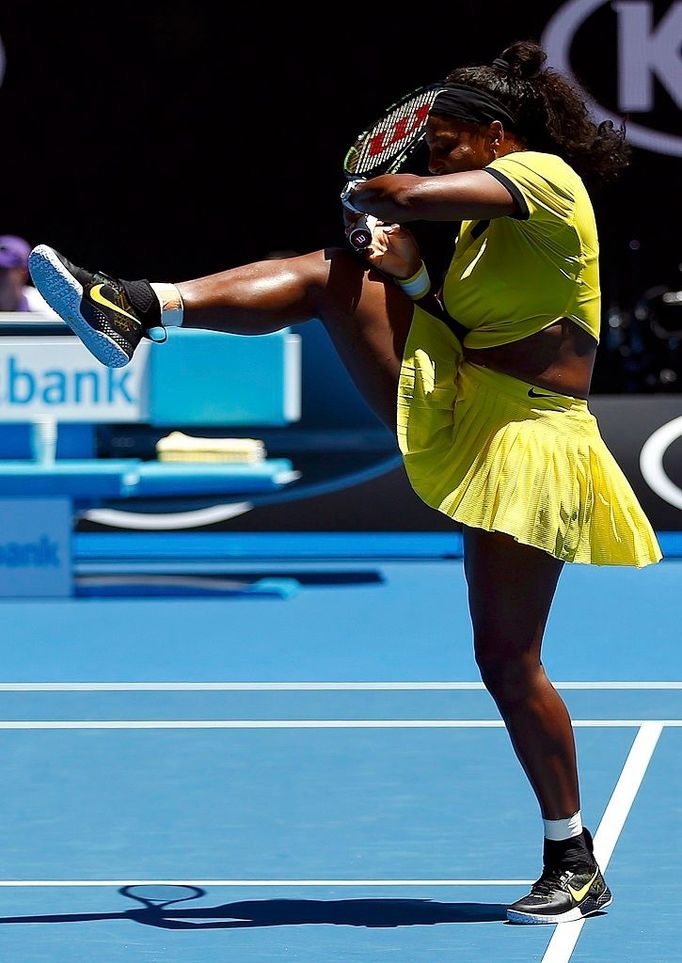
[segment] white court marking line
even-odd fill
[[[483,682],[447,682],[136,682],[101,682],[0,683],[0,691],[32,691],[51,692],[74,691],[80,692],[93,691],[471,691],[485,691]],[[665,682],[661,681],[627,682],[612,681],[598,682],[582,682],[569,681],[553,683],[556,689],[566,690],[682,690],[682,682]]]
[[[500,719],[174,719],[103,719],[52,722],[40,719],[5,722],[0,722],[0,729],[504,729],[504,722]],[[573,726],[582,729],[638,729],[647,725],[682,727],[682,719],[573,719]]]
[[[595,854],[601,869],[605,871],[638,791],[662,731],[663,724],[654,722],[644,722],[638,732],[594,838]],[[541,963],[568,963],[581,933],[585,920],[557,925]]]
[[[505,723],[501,720],[94,720],[72,721],[0,721],[0,730],[59,730],[96,729],[444,729],[467,728],[504,728]],[[639,728],[648,724],[657,726],[682,727],[682,719],[666,720],[573,720],[573,726],[580,728]]]
[[[95,881],[13,880],[0,880],[0,887],[119,887],[129,885],[146,885],[272,887],[311,887],[335,886],[339,887],[458,886],[530,886],[531,880],[239,880],[99,880]],[[625,765],[595,837],[595,846],[601,866],[605,869],[642,779],[665,722],[645,722],[641,724]],[[543,963],[561,963],[562,959],[568,960],[577,939],[576,935],[567,957],[543,957]],[[578,926],[578,936],[582,924],[565,924],[554,933],[561,938],[561,930]],[[591,723],[580,720],[577,724],[600,726],[601,722]],[[548,948],[548,954],[554,943],[554,936]]]
[[[240,887],[394,887],[402,886],[419,887],[480,886],[529,886],[532,880],[483,880],[479,879],[427,880],[332,880],[223,880],[219,879],[197,880],[125,880],[0,880],[0,887],[111,887],[134,886],[184,886],[207,887],[211,886]]]

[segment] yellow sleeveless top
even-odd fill
[[[593,208],[584,184],[575,171],[558,156],[534,151],[518,151],[495,160],[484,169],[506,186],[518,203],[520,214],[492,219],[462,222],[459,238],[443,284],[443,300],[448,314],[469,330],[463,343],[470,348],[484,348],[509,343],[536,333],[561,318],[569,317],[599,341],[601,308],[598,259],[599,247]]]

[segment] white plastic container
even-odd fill
[[[58,422],[51,416],[38,416],[33,420],[31,440],[33,461],[46,465],[55,463],[56,458],[58,431]]]

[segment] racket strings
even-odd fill
[[[353,152],[355,161],[352,167],[351,173],[362,175],[402,158],[402,154],[414,147],[423,137],[430,108],[438,92],[437,89],[423,92],[389,112],[359,139]]]

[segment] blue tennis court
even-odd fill
[[[677,956],[679,887],[677,867],[682,698],[677,647],[681,561],[663,536],[664,562],[643,570],[566,566],[546,632],[545,663],[574,719],[582,783],[582,808],[615,899],[604,915],[558,927],[523,927],[506,924],[506,907],[538,876],[542,827],[534,798],[474,663],[457,535],[297,535],[281,540],[245,536],[220,566],[222,579],[279,586],[282,591],[208,596],[158,596],[143,587],[151,539],[119,540],[117,561],[104,558],[96,535],[77,535],[79,596],[59,601],[3,601],[0,606],[5,638],[0,723],[6,789],[2,796],[3,861],[0,922],[3,959],[124,961],[273,960],[509,961],[672,960]],[[114,579],[121,568],[138,573],[135,584]],[[104,596],[95,593],[95,579],[109,578]],[[196,556],[194,570],[211,568]]]
[[[682,765],[682,254],[661,226],[681,216],[682,2],[571,0],[526,5],[497,0],[411,11],[369,7],[334,30],[326,10],[291,7],[174,2],[125,5],[5,3],[0,18],[0,98],[5,186],[0,224],[0,805],[0,963],[675,963],[680,950]],[[571,713],[582,796],[577,800],[571,726],[537,663],[541,660]],[[561,925],[514,925],[507,913],[531,921],[590,915]],[[559,560],[577,559],[564,567],[544,626]]]

